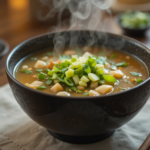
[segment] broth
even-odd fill
[[[77,49],[70,50],[69,48],[66,48],[61,56],[62,57],[52,57],[53,54],[51,50],[47,50],[36,53],[29,56],[19,63],[19,64],[15,71],[15,77],[18,81],[27,86],[47,93],[56,94],[64,96],[96,96],[109,94],[123,91],[131,88],[139,84],[148,78],[148,72],[146,67],[141,61],[129,54],[121,51],[109,49],[89,47],[85,47],[83,48],[79,48],[83,50],[81,52]],[[76,55],[80,55],[84,57],[85,55],[84,63],[82,59],[82,64],[84,67],[79,71],[83,73],[80,76],[77,71],[79,63],[80,59]],[[63,67],[68,69],[64,72],[59,68],[64,61],[65,63],[65,59],[70,63],[69,67]],[[41,66],[36,62],[41,59],[41,63],[43,62],[47,63],[45,67]],[[67,77],[67,82],[63,82],[66,75],[67,76],[66,71],[71,70],[68,74],[72,77]],[[58,91],[53,88],[55,84],[60,84],[61,86]],[[79,82],[75,83],[74,75],[78,76]],[[40,81],[40,83],[34,83],[34,81]],[[71,72],[73,69],[73,76],[71,76]],[[93,62],[95,58],[96,66]],[[108,57],[105,63],[105,57]],[[93,76],[94,73],[98,77]],[[73,86],[69,84],[73,82]],[[70,60],[71,55],[73,59]],[[39,80],[39,73],[41,77]],[[67,91],[64,93],[60,91]],[[69,86],[65,83],[68,82]],[[76,67],[73,66],[74,63]],[[98,68],[97,70],[93,68]],[[57,77],[54,76],[55,73]],[[95,55],[91,56],[90,54]],[[97,80],[97,77],[100,78]],[[60,61],[56,61],[60,59]],[[53,63],[58,62],[55,64]],[[63,81],[62,83],[61,78]],[[108,85],[110,86],[103,86]]]

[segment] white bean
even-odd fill
[[[64,96],[70,96],[70,93],[63,91],[61,92],[59,92],[55,95]]]

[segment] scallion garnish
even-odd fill
[[[136,76],[142,76],[142,74],[140,73],[134,72],[130,72],[131,75]]]
[[[116,66],[119,67],[125,67],[129,65],[125,62],[120,62],[122,63],[117,63]]]
[[[45,79],[47,75],[44,73],[40,72],[39,76],[38,74],[38,79],[40,80],[44,80]]]
[[[34,72],[27,70],[26,70],[21,70],[21,74],[22,73],[30,74]]]
[[[135,82],[138,83],[143,82],[143,79],[137,78],[139,79],[135,79]]]
[[[46,89],[46,87],[44,86],[39,86],[41,87],[37,87],[37,89],[42,90]]]

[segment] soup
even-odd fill
[[[116,50],[100,48],[89,47],[85,47],[71,50],[67,47],[58,58],[51,50],[42,51],[31,55],[21,61],[15,71],[15,78],[20,82],[28,87],[48,93],[55,94],[61,96],[96,96],[105,95],[109,94],[123,91],[131,88],[139,84],[148,78],[148,74],[147,69],[143,63],[139,60],[131,55],[127,53]]]

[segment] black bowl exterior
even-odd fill
[[[145,32],[150,29],[150,27],[146,27],[141,29],[133,29],[127,28],[122,26],[121,21],[121,16],[122,14],[116,16],[116,21],[121,28],[122,28],[125,34],[133,36],[144,36]]]
[[[6,55],[9,50],[9,46],[4,40],[0,39],[0,58],[1,58]]]
[[[55,95],[47,94],[27,87],[17,81],[13,76],[13,72],[15,67],[19,60],[20,60],[32,52],[34,52],[48,48],[53,47],[53,39],[57,33],[52,33],[48,35],[44,35],[37,37],[33,38],[23,43],[15,48],[8,57],[7,62],[6,70],[10,86],[17,101],[23,110],[36,122],[46,128],[54,132],[66,135],[79,136],[90,136],[112,132],[126,123],[130,120],[139,112],[146,102],[150,94],[150,80],[148,79],[139,85],[133,88],[126,91],[110,95],[103,96],[97,97],[59,97]],[[60,32],[59,35],[65,38],[65,45],[70,45],[70,40],[72,35],[78,36],[76,45],[87,45],[89,38],[94,39],[93,46],[98,46],[107,47],[129,52],[130,54],[135,55],[144,62],[147,66],[149,73],[150,71],[150,65],[149,63],[150,53],[148,49],[140,43],[136,41],[129,38],[113,34],[93,31],[71,31],[67,32]]]

